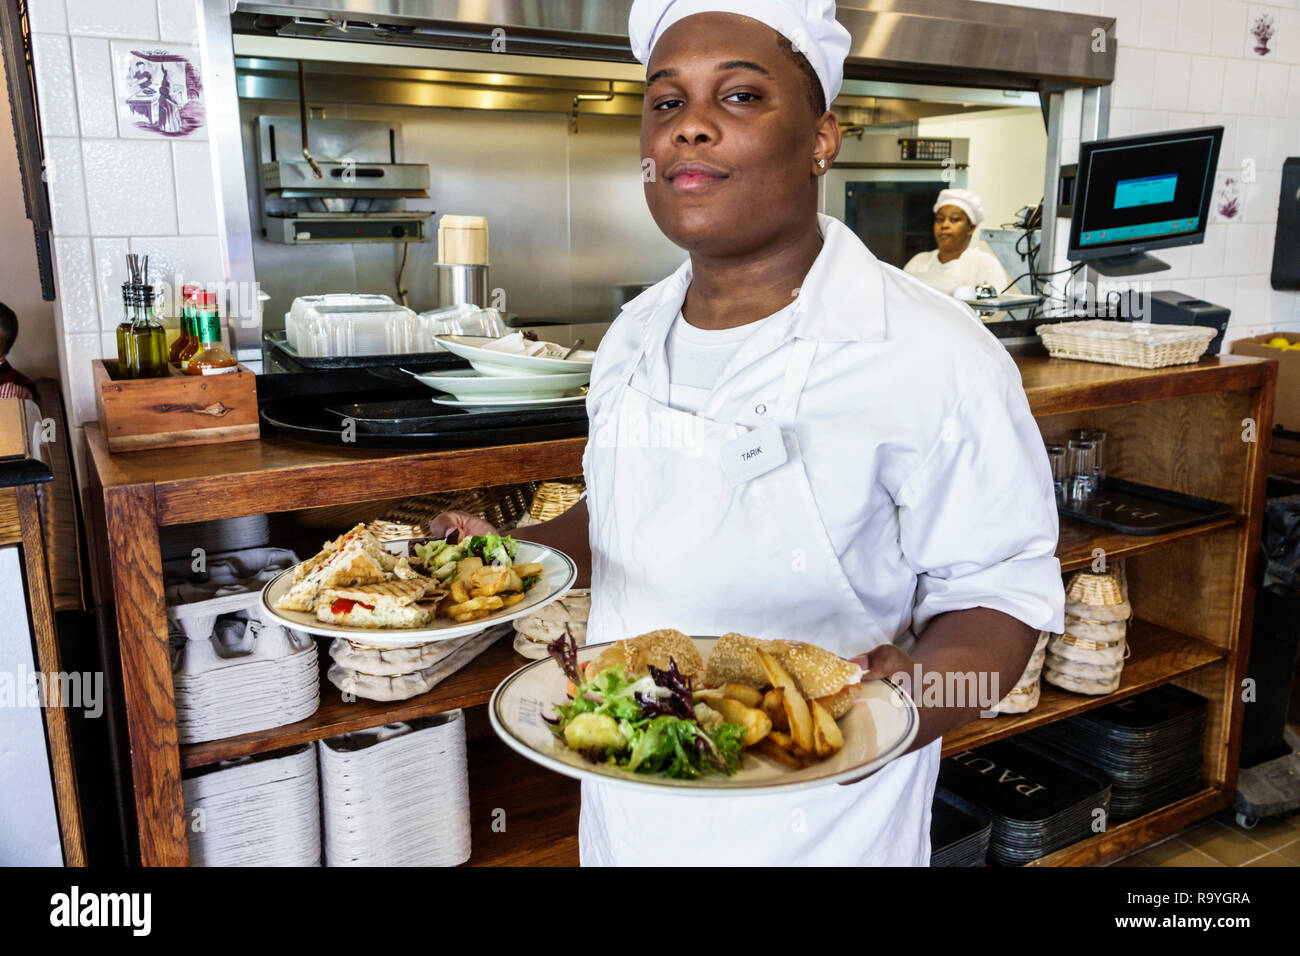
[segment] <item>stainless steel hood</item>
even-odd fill
[[[1113,80],[1115,60],[1114,19],[961,0],[839,0],[838,16],[854,40],[846,66],[846,78],[1042,91],[1107,85]],[[632,0],[234,0],[234,33],[418,46],[486,52],[503,49],[508,53],[632,63],[625,27]]]

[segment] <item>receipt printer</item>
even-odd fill
[[[1151,291],[1147,305],[1149,309],[1148,321],[1161,324],[1192,325],[1214,328],[1216,333],[1205,354],[1218,355],[1230,315],[1230,309],[1171,290]]]

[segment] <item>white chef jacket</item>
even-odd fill
[[[904,265],[904,271],[950,297],[959,287],[966,286],[974,287],[984,283],[992,285],[1000,294],[1011,281],[998,259],[989,252],[968,245],[959,257],[944,263],[939,261],[937,249],[916,254]]]
[[[757,326],[728,363],[697,416],[701,419],[757,428],[787,370],[791,340],[812,345],[812,358],[792,428],[815,508],[838,563],[863,611],[837,650],[847,656],[890,641],[910,649],[910,638],[939,613],[981,606],[1000,610],[1037,629],[1061,630],[1064,599],[1056,548],[1057,517],[1048,461],[1013,360],[967,308],[875,259],[853,232],[832,217],[818,216],[824,244],[794,304]],[[603,410],[629,387],[665,406],[670,396],[665,341],[692,279],[689,260],[678,271],[626,305],[598,348],[587,405],[594,432],[584,457],[584,473],[594,500],[607,502],[611,493],[594,464]],[[872,834],[845,833],[841,860],[828,833],[810,854],[750,834],[745,859],[924,863],[929,807],[909,809],[905,827]],[[583,861],[618,862],[650,858],[643,824],[656,803],[584,786]],[[864,806],[852,825],[889,820],[895,802],[928,802],[937,769],[937,742],[858,786]],[[600,563],[614,562],[612,580],[636,581],[636,563],[674,560],[670,553],[636,554],[635,537],[621,554],[600,554]],[[673,504],[646,475],[646,488],[635,490],[637,507],[673,521]],[[780,619],[798,600],[781,600],[781,581],[772,580],[770,636],[799,628]],[[593,549],[612,538],[599,522],[620,520],[607,506],[591,508]],[[683,527],[681,556],[726,562],[725,553],[714,556]],[[608,602],[594,620],[616,622],[618,595],[593,595]],[[588,630],[592,644],[635,635]],[[673,594],[664,593],[662,626],[672,626]],[[714,814],[686,800],[677,814]],[[770,547],[759,520],[753,524],[754,543]],[[655,436],[650,441],[689,442],[691,435]],[[798,597],[798,574],[790,573],[788,598]],[[713,833],[703,817],[682,822]],[[638,814],[623,819],[624,802]]]
[[[858,595],[887,641],[905,640],[940,613],[980,606],[1002,611],[1039,630],[1062,631],[1064,598],[1056,552],[1058,521],[1052,479],[1041,433],[1029,410],[1017,367],[1009,354],[967,307],[877,260],[857,236],[836,218],[818,215],[824,245],[803,283],[797,309],[774,314],[736,352],[699,415],[756,427],[763,423],[750,398],[769,391],[784,369],[774,354],[789,338],[815,338],[820,344],[801,402],[796,431],[822,518]],[[599,344],[587,401],[589,419],[597,420],[602,401],[620,384],[638,350],[643,324],[661,324],[660,341],[679,311],[692,277],[689,259],[675,273],[628,303]],[[633,380],[633,386],[668,402],[666,356],[660,348]],[[584,456],[585,481],[592,486],[601,478],[589,472],[590,450]],[[650,379],[662,381],[664,393],[656,396]]]

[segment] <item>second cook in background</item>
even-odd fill
[[[658,228],[691,255],[678,271],[626,305],[598,347],[587,405],[592,429],[583,462],[588,497],[558,518],[517,533],[565,551],[591,570],[590,645],[666,628],[703,636],[736,631],[756,638],[805,641],[861,664],[866,680],[900,673],[989,674],[1009,690],[1025,668],[1040,629],[1060,630],[1065,600],[1055,551],[1058,527],[1050,468],[1014,362],[969,309],[878,260],[841,221],[818,214],[818,184],[841,148],[838,120],[827,108],[840,89],[850,39],[830,0],[635,0],[628,25],[633,51],[648,66],[640,150],[658,172],[643,187]],[[943,734],[973,719],[984,701],[949,701],[922,708],[913,750],[862,781],[789,794],[701,799],[583,782],[579,839],[583,865],[928,865],[931,806]],[[434,529],[486,530],[464,515],[446,515]]]
[[[990,285],[999,293],[1003,292],[1011,281],[997,258],[985,250],[971,247],[970,243],[985,215],[983,205],[978,195],[967,189],[943,189],[935,201],[933,227],[937,249],[912,256],[903,270],[946,295],[952,295],[960,288],[974,288],[984,284]]]

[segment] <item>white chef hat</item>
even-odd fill
[[[844,62],[851,45],[850,33],[835,19],[836,7],[834,0],[635,0],[630,11],[628,29],[632,50],[638,61],[647,65],[655,45],[666,30],[681,19],[698,13],[717,12],[737,14],[762,22],[787,38],[795,50],[806,57],[821,83],[828,108],[842,87]]]
[[[980,197],[972,190],[947,188],[940,191],[932,210],[936,212],[944,205],[950,205],[961,209],[974,225],[978,225],[985,217],[985,212]]]

